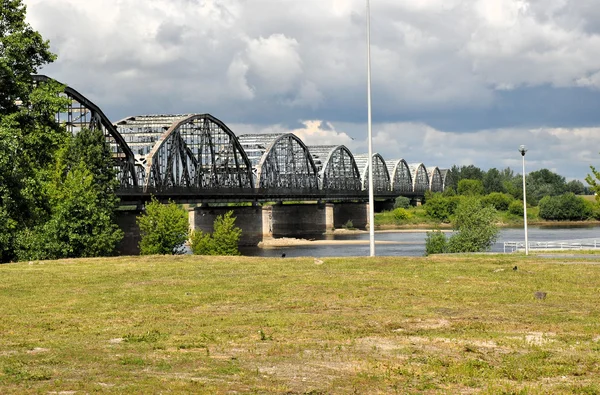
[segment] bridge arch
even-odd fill
[[[373,179],[374,192],[386,192],[390,191],[390,175],[385,161],[381,155],[377,153],[374,153],[372,158],[374,181]],[[368,191],[369,177],[368,154],[364,154],[355,156],[356,163],[361,173],[362,189]]]
[[[268,188],[301,189],[311,191],[318,190],[318,178],[316,166],[307,147],[298,137],[291,133],[284,133],[280,134],[251,134],[239,136],[239,141],[246,153],[253,167],[256,188]]]
[[[71,100],[64,112],[56,114],[56,120],[65,126],[67,131],[72,134],[76,134],[83,128],[88,128],[92,130],[101,130],[111,151],[121,188],[132,187],[138,186],[138,178],[136,174],[135,163],[135,156],[125,140],[99,107],[90,100],[76,90],[69,86],[44,75],[34,75],[33,79],[35,83],[45,83],[53,81],[64,86],[63,94]]]
[[[385,162],[390,173],[391,189],[394,192],[402,193],[413,192],[413,189],[411,173],[407,162],[403,158],[398,160],[393,160]]]
[[[444,191],[443,180],[442,175],[440,170],[436,165],[435,167],[429,168],[428,171],[428,175],[430,182],[429,188],[431,192],[442,192]]]
[[[163,189],[177,187],[208,189],[235,188],[253,189],[252,166],[236,136],[223,122],[209,114],[191,114],[189,115],[157,115],[130,117],[116,123],[120,131],[135,149],[138,165],[143,168],[143,184],[145,188]]]
[[[319,188],[322,190],[345,190],[360,191],[362,187],[361,182],[360,174],[354,157],[348,148],[342,145],[336,146],[309,146],[308,149],[313,158],[319,177]]]
[[[429,177],[426,168],[423,163],[414,163],[409,165],[413,186],[413,192],[423,194],[429,189]]]
[[[442,178],[443,190],[444,192],[449,181],[450,174],[450,170],[448,169],[440,169],[440,173]]]

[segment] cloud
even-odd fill
[[[60,58],[42,72],[70,85],[97,103],[113,119],[144,113],[210,113],[245,130],[294,130],[315,141],[340,141],[366,153],[366,56],[365,5],[363,0],[255,0],[251,2],[240,0],[26,0],[29,22],[47,38]],[[519,166],[513,146],[531,144],[531,166],[550,166],[571,177],[582,178],[587,166],[597,160],[598,141],[594,133],[600,125],[600,66],[595,55],[600,52],[600,8],[595,0],[379,0],[372,4],[372,51],[374,136],[379,152],[443,166],[472,163],[481,167]]]

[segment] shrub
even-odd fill
[[[513,200],[509,205],[508,211],[512,214],[522,217],[523,217],[524,213],[523,201],[519,200]]]
[[[499,229],[495,222],[496,220],[496,210],[492,207],[488,206],[484,206],[480,199],[472,197],[463,199],[458,206],[456,210],[453,226],[455,232],[448,241],[447,251],[452,253],[467,252],[476,252],[488,250],[495,242],[499,233]]]
[[[153,197],[151,202],[146,205],[145,212],[136,218],[141,231],[140,252],[143,255],[160,254],[175,254],[181,252],[181,248],[188,238],[189,232],[189,227],[187,213],[183,208],[177,205],[172,201],[167,204],[162,204]]]
[[[465,196],[479,196],[484,194],[484,187],[482,181],[478,180],[468,179],[464,179],[459,181],[458,186],[458,194]]]
[[[493,207],[499,211],[507,211],[511,203],[515,199],[510,195],[498,192],[493,192],[483,198],[484,204],[489,205]]]
[[[242,232],[241,229],[235,226],[236,217],[233,216],[233,211],[229,211],[224,215],[218,216],[214,222],[213,227],[213,233],[211,234],[200,231],[193,231],[190,240],[190,246],[194,254],[199,255],[217,255],[221,256],[234,255],[240,255],[238,243]]]
[[[426,236],[425,247],[425,255],[438,254],[447,252],[447,240],[445,235],[440,231],[434,231],[430,232],[427,232]]]
[[[395,208],[397,209],[393,210],[393,214],[394,218],[398,221],[401,221],[410,219],[411,216],[409,212],[403,208]]]
[[[541,199],[539,206],[540,211],[539,214],[540,218],[548,220],[584,220],[593,216],[593,209],[583,198],[579,197],[572,193],[567,193],[559,196],[547,196]]]
[[[407,209],[411,206],[411,202],[409,198],[402,196],[400,196],[396,198],[394,204],[394,209],[400,208]]]
[[[352,220],[348,220],[343,226],[344,229],[349,230],[354,230],[355,228]]]
[[[459,201],[459,197],[445,197],[439,193],[435,193],[427,202],[424,206],[425,211],[428,216],[434,219],[436,219],[442,222],[449,222],[452,215],[453,215]]]

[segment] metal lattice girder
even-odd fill
[[[373,166],[373,172],[374,178],[373,183],[374,191],[381,191],[387,192],[391,190],[391,185],[389,172],[386,164],[382,156],[378,153],[374,153],[372,158]],[[369,178],[368,153],[354,156],[357,165],[361,174],[362,188],[364,190],[368,190]]]
[[[437,167],[432,167],[428,168],[428,176],[430,181],[430,185],[429,188],[431,192],[443,192],[444,188],[443,187],[443,181],[441,173],[439,168]]]
[[[280,188],[314,190],[318,190],[317,169],[307,147],[298,137],[291,133],[284,134],[252,134],[239,136],[239,141],[252,164],[255,177],[255,185],[259,188]]]
[[[323,190],[337,190],[358,191],[362,190],[360,174],[353,155],[348,148],[342,145],[336,146],[308,146],[309,151],[312,156],[319,175],[319,187]]]
[[[411,173],[411,177],[413,181],[413,192],[422,194],[426,192],[429,188],[429,178],[426,167],[421,163],[412,163],[414,164],[409,164],[409,168]]]
[[[70,103],[64,112],[56,114],[56,118],[59,123],[63,124],[70,133],[76,134],[83,128],[88,128],[92,130],[102,130],[111,151],[121,188],[133,187],[138,186],[135,165],[135,157],[129,146],[100,108],[84,96],[74,89],[59,82],[58,83],[65,86],[64,92],[61,94],[70,99]],[[36,83],[43,83],[54,80],[44,75],[36,75],[32,77]]]
[[[208,114],[192,114],[190,115],[157,115],[129,117],[117,123],[119,129],[135,150],[138,162],[144,169],[144,187],[162,190],[169,188],[198,188],[207,189],[238,188],[253,189],[252,166],[234,133],[221,121]]]
[[[391,190],[400,193],[413,192],[412,178],[407,162],[403,159],[396,160],[386,161],[387,168],[390,173],[391,185]]]
[[[440,169],[440,172],[442,180],[442,191],[445,191],[447,183],[448,183],[449,179],[448,180],[450,172],[449,169]]]

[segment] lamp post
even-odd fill
[[[524,223],[525,245],[525,254],[528,255],[529,249],[528,242],[527,219],[526,196],[526,186],[525,163],[525,155],[527,150],[525,145],[521,145],[518,151],[522,154],[523,176],[523,193]]]
[[[371,94],[371,76],[370,31],[370,0],[366,0],[367,37],[367,94],[368,116],[368,177],[369,207],[369,219],[370,249],[370,256],[375,256],[374,227],[374,192],[373,188],[374,184],[373,175],[373,164],[372,133],[372,117]]]

